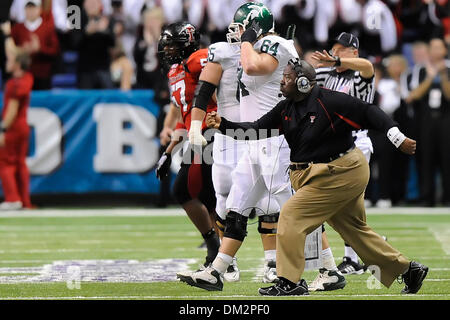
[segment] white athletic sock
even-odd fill
[[[331,248],[327,248],[327,249],[322,250],[322,257],[323,267],[328,270],[337,270],[337,268]]]
[[[350,258],[352,261],[358,263],[358,257],[357,253],[353,250],[353,248],[349,246],[345,246],[345,256]]]
[[[276,250],[265,250],[264,253],[265,257],[265,261],[276,261]]]
[[[224,274],[226,271],[228,267],[232,262],[233,257],[230,256],[226,254],[219,252],[216,257],[212,264],[212,266],[215,270],[221,274]]]

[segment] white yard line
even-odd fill
[[[430,227],[428,228],[429,230],[440,244],[445,253],[448,255],[450,254],[450,224],[445,224],[443,225],[434,227]]]
[[[168,208],[164,209],[154,208],[111,208],[107,209],[46,209],[28,210],[6,211],[0,212],[0,218],[37,218],[60,217],[150,217],[173,216],[186,216],[185,212],[180,208]],[[366,211],[368,215],[450,215],[450,208],[405,207],[396,207],[388,209],[368,208]]]

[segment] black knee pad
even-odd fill
[[[322,224],[322,233],[325,232],[325,226],[326,225]]]
[[[247,234],[247,226],[248,218],[234,211],[230,211],[226,218],[226,223],[225,228],[224,237],[231,238],[239,241],[243,241]]]
[[[267,215],[263,215],[258,217],[258,232],[261,234],[276,234],[277,232],[277,228],[273,228],[269,229],[267,228],[263,228],[262,225],[263,222],[268,223],[277,223],[279,218],[279,213],[274,213],[276,214]]]

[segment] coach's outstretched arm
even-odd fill
[[[256,139],[263,139],[275,135],[275,132],[279,135],[283,134],[281,131],[281,112],[283,109],[284,101],[280,101],[274,108],[259,119],[253,122],[233,122],[221,117],[215,112],[208,113],[206,119],[206,123],[208,127],[217,129],[226,135],[228,130],[254,130],[256,133]],[[232,135],[232,137],[239,140],[249,138],[248,136],[240,136]],[[274,132],[274,129],[279,130]]]

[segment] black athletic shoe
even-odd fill
[[[338,270],[344,275],[349,275],[356,274],[360,275],[364,273],[365,272],[367,268],[364,266],[356,262],[352,261],[350,257],[349,257],[344,256],[343,259],[342,263],[337,266]]]
[[[400,293],[407,294],[414,294],[418,292],[422,285],[422,283],[426,276],[428,271],[428,267],[412,260],[408,269],[405,273],[401,275],[401,277],[405,284],[405,288]]]
[[[292,296],[305,295],[309,295],[308,287],[306,282],[303,278],[299,283],[295,284],[281,277],[280,277],[278,281],[275,285],[265,288],[261,288],[257,291],[262,295],[269,296]]]

